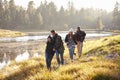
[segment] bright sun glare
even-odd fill
[[[116,1],[120,2],[120,0],[46,0],[48,2],[52,2],[50,1],[54,2],[58,9],[62,6],[64,6],[64,8],[67,8],[68,4],[68,1],[70,1],[74,3],[74,7],[77,9],[86,8],[93,8],[97,9],[95,8],[100,9],[104,9],[108,11],[112,11],[116,2]],[[21,5],[26,8],[28,4],[29,1],[34,1],[35,5],[35,7],[39,6],[41,1],[44,2],[45,0],[15,0],[15,2],[16,4],[21,6]]]

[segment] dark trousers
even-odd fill
[[[56,49],[55,54],[56,52],[56,57],[58,65],[62,64],[63,66],[64,62],[63,53],[59,53]],[[60,56],[60,57],[59,58],[59,56]]]
[[[51,69],[51,62],[54,55],[54,51],[53,53],[46,53],[45,57],[46,59],[46,63],[47,69]]]

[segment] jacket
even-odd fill
[[[70,35],[68,33],[65,38],[65,43],[68,43],[69,41]],[[77,44],[75,35],[74,34],[72,38],[74,42],[76,44]]]
[[[49,54],[50,54],[54,53],[53,48],[54,48],[52,40],[52,39],[51,37],[51,42],[48,42],[47,40],[46,44],[46,48],[45,52]]]
[[[86,34],[84,31],[77,31],[75,34],[76,40],[82,42],[84,41]]]
[[[63,42],[60,35],[56,34],[55,35],[54,37],[53,35],[53,43],[55,50],[56,50],[60,53],[63,53],[65,48],[64,47]]]

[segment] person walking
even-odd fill
[[[75,34],[77,43],[78,56],[80,59],[82,52],[83,42],[85,38],[86,34],[85,32],[80,29],[80,27],[77,27],[77,30]]]
[[[51,70],[51,62],[53,58],[55,51],[53,51],[53,45],[51,36],[48,36],[46,44],[45,56],[46,60],[47,69],[50,70]]]
[[[66,43],[68,48],[71,61],[73,62],[73,56],[75,53],[74,54],[75,46],[77,43],[75,39],[75,37],[73,33],[73,29],[72,28],[68,31],[70,32],[66,35],[65,39],[65,43]]]
[[[64,47],[63,42],[61,36],[56,33],[55,30],[51,30],[51,33],[53,37],[52,40],[53,38],[53,46],[54,46],[53,50],[54,50],[56,54],[56,57],[57,61],[59,67],[61,63],[62,66],[64,63],[64,56],[63,58],[64,52]]]

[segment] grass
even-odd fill
[[[99,53],[103,54],[114,53],[118,53],[120,56],[120,36],[118,35],[119,36],[107,37],[97,40],[94,40],[88,41],[84,44],[83,51],[84,54],[97,54],[97,53],[101,54]]]
[[[8,30],[0,29],[0,37],[14,37],[23,36],[27,34],[17,31],[12,31]]]
[[[120,78],[120,57],[113,59],[111,59],[109,60],[104,57],[96,56],[98,55],[92,56],[94,55],[88,56],[85,55],[95,54],[99,54],[105,56],[106,54],[110,54],[117,53],[120,55],[120,47],[119,43],[120,39],[120,35],[117,36],[109,37],[102,38],[98,40],[94,40],[86,41],[84,45],[83,51],[84,55],[79,59],[75,59],[75,61],[74,62],[70,62],[68,52],[66,48],[65,53],[65,65],[61,66],[58,69],[56,66],[56,61],[55,56],[52,62],[52,71],[48,71],[46,68],[44,56],[43,54],[42,57],[38,58],[31,58],[30,60],[21,62],[18,63],[13,61],[9,66],[5,68],[0,71],[0,80],[119,80]]]

